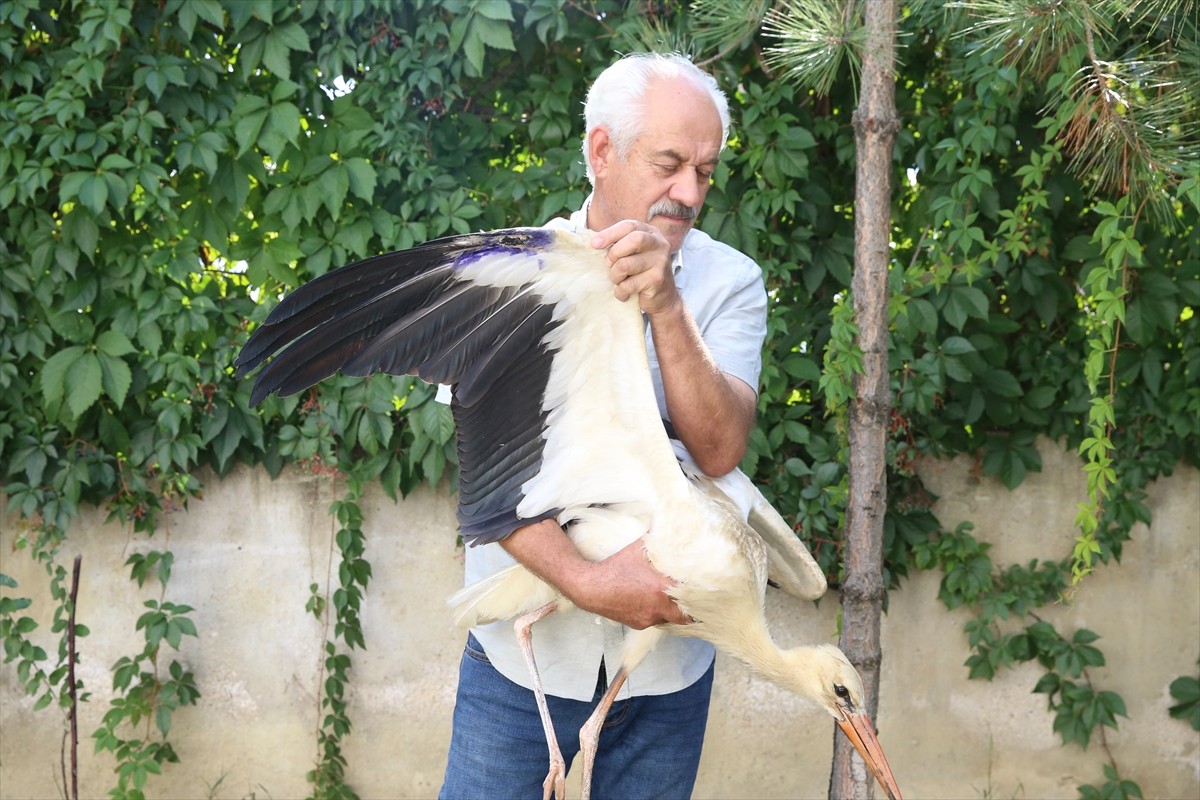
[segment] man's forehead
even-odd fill
[[[721,117],[711,98],[700,89],[684,81],[672,82],[660,82],[649,87],[642,112],[641,128],[644,135],[651,139],[647,146],[655,150],[655,138],[660,143],[657,147],[673,147],[679,152],[697,145],[707,146],[706,137],[711,133],[714,139],[720,139],[722,132]],[[714,141],[718,147],[722,142]]]

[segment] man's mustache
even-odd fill
[[[648,220],[652,220],[655,217],[661,215],[690,220],[696,218],[697,212],[695,208],[669,200],[664,200],[658,202],[651,206],[648,213]]]

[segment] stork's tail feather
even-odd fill
[[[559,592],[518,563],[459,590],[447,602],[453,609],[456,624],[463,629],[500,620],[513,618],[542,606],[559,597]]]
[[[800,599],[815,600],[824,595],[827,589],[827,582],[824,573],[809,550],[775,508],[752,485],[754,495],[748,521],[767,546],[769,579],[785,592]]]

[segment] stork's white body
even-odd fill
[[[650,563],[662,574],[681,583],[676,598],[686,613],[689,596],[701,591],[727,592],[730,582],[749,583],[738,588],[760,598],[766,586],[766,547],[710,481],[704,493],[685,476],[661,424],[647,362],[642,318],[635,301],[615,302],[602,255],[576,236],[559,234],[556,250],[543,256],[535,291],[561,309],[563,321],[547,344],[557,351],[542,406],[548,410],[543,468],[525,487],[518,513],[531,518],[549,509],[563,508],[558,518],[581,553],[591,561],[602,560],[642,537]],[[518,564],[490,578],[465,588],[451,599],[459,624],[469,627],[534,611],[561,594]],[[632,670],[661,637],[663,629],[650,629],[626,636],[623,663]],[[485,264],[489,284],[507,272],[502,264]],[[528,280],[528,273],[512,269],[512,280]],[[675,632],[697,635],[701,629],[689,627]],[[595,381],[597,372],[612,376],[611,380]],[[485,277],[464,273],[476,281]]]

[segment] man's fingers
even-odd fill
[[[602,249],[611,247],[635,232],[652,233],[658,230],[647,224],[630,219],[624,220],[595,233],[591,242],[592,246],[598,249]]]
[[[618,300],[624,301],[633,296],[640,295],[643,303],[655,299],[662,284],[648,271],[629,273],[615,266],[610,269],[610,277],[614,285],[614,294]]]
[[[633,220],[624,220],[594,234],[590,244],[597,249],[607,249],[610,263],[627,257],[650,253],[658,253],[669,259],[670,246],[665,237],[658,229],[646,223]]]

